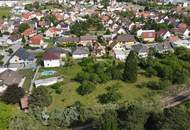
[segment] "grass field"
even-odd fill
[[[10,15],[10,12],[11,8],[4,7],[0,7],[0,20],[3,16],[7,16],[6,17]]]
[[[0,102],[0,130],[6,130],[6,129],[8,126],[11,118],[18,113],[17,108],[16,110],[14,105],[7,105],[3,103]]]
[[[134,84],[130,84],[120,81],[111,81],[104,84],[102,84],[98,85],[95,91],[88,95],[82,96],[77,93],[76,90],[79,86],[81,84],[73,80],[73,79],[79,71],[80,73],[81,67],[78,65],[73,65],[75,66],[65,68],[62,70],[62,74],[65,78],[65,80],[61,83],[60,84],[63,90],[64,91],[60,94],[56,94],[54,90],[50,87],[48,87],[52,95],[53,99],[53,103],[50,105],[49,110],[52,110],[56,108],[62,108],[71,105],[77,101],[80,101],[84,106],[95,107],[99,107],[103,106],[98,102],[98,96],[106,92],[106,87],[110,86],[114,84],[120,84],[119,92],[121,93],[122,97],[120,101],[117,103],[123,104],[127,104],[131,102],[135,101],[138,99],[143,99],[147,97],[152,98],[149,96],[153,96],[151,97],[155,98],[159,97],[159,94],[156,93],[156,94],[151,90],[145,87],[138,87],[142,84],[151,80],[151,81],[155,81],[159,79],[157,77],[147,78],[145,76],[141,75],[138,76],[138,81]]]

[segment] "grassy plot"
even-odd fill
[[[24,70],[19,70],[19,72],[18,73],[24,77],[26,78],[24,83],[23,87],[25,91],[28,91],[31,83],[31,81],[35,72],[31,69],[22,69]]]
[[[83,105],[91,107],[96,106],[96,107],[100,107],[103,106],[99,103],[98,98],[98,96],[104,93],[106,93],[106,88],[113,85],[114,84],[118,84],[118,82],[121,86],[119,89],[120,94],[121,92],[122,97],[119,101],[118,103],[123,103],[127,104],[128,103],[136,100],[140,98],[144,98],[148,95],[150,95],[153,91],[145,87],[138,87],[142,84],[151,80],[152,81],[156,81],[159,79],[156,77],[148,78],[142,75],[140,75],[138,76],[138,80],[136,83],[132,84],[133,83],[129,84],[121,81],[110,81],[104,84],[101,84],[97,86],[95,91],[88,95],[82,96],[77,93],[77,91],[76,91],[80,84],[72,79],[76,76],[76,75],[81,69],[79,65],[74,65],[76,66],[68,67],[66,68],[68,69],[63,69],[63,74],[65,77],[65,81],[59,84],[58,84],[63,90],[64,91],[60,94],[56,94],[54,90],[50,87],[48,87],[51,92],[53,99],[53,101],[49,108],[49,110],[52,110],[56,108],[62,108],[71,105],[77,101],[80,101]],[[155,97],[159,94],[155,95],[152,96]]]
[[[0,130],[6,130],[7,126],[8,127],[10,119],[13,117],[16,112],[15,111],[15,107],[12,105],[7,105],[3,103],[0,102]]]
[[[6,17],[10,15],[11,11],[10,13],[11,8],[4,7],[0,7],[0,20],[4,15]]]

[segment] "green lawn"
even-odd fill
[[[35,72],[31,69],[25,69],[23,70],[19,70],[19,74],[23,76],[24,77],[26,77],[23,87],[25,91],[28,91],[31,83],[31,81]]]
[[[75,65],[71,67],[67,67],[63,69],[62,68],[62,73],[64,77],[65,75],[65,80],[61,83],[60,84],[63,90],[62,94],[56,94],[54,90],[50,87],[48,87],[52,95],[53,99],[53,101],[49,108],[49,110],[51,110],[57,108],[62,108],[71,105],[77,101],[79,101],[84,105],[88,107],[102,107],[102,106],[98,101],[98,96],[106,92],[106,87],[110,86],[117,83],[121,84],[121,88],[119,88],[119,92],[122,94],[122,99],[120,100],[119,101],[120,104],[126,104],[130,102],[137,101],[135,100],[140,99],[148,97],[147,99],[151,99],[150,98],[150,96],[158,98],[159,96],[158,94],[152,95],[154,94],[153,91],[145,87],[139,87],[139,85],[140,85],[151,80],[151,81],[155,81],[159,79],[157,77],[149,78],[144,77],[146,76],[139,75],[138,77],[138,81],[134,84],[128,84],[121,81],[111,81],[104,84],[98,85],[95,91],[92,93],[88,95],[82,96],[77,93],[76,90],[79,86],[80,85],[79,83],[74,81],[73,79],[76,75],[79,71],[80,73],[81,68],[79,65]]]
[[[12,116],[13,118],[14,114],[15,116],[17,112],[17,108],[15,112],[15,106],[11,105],[7,105],[3,103],[0,102],[0,130],[6,130],[7,126],[8,128],[9,122]]]
[[[7,16],[6,17],[10,15],[11,11],[10,13],[11,8],[4,7],[0,7],[0,20],[3,16]]]

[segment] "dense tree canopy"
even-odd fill
[[[19,25],[19,32],[21,33],[25,31],[26,29],[30,28],[30,25],[26,23],[23,23]]]
[[[86,81],[82,82],[83,83],[79,86],[78,90],[77,90],[80,95],[85,95],[93,92],[96,88],[95,84],[89,81]]]
[[[119,130],[117,118],[117,113],[114,111],[109,110],[105,112],[102,116],[100,130]]]
[[[12,118],[9,125],[8,130],[35,130],[40,129],[40,128],[36,121],[31,118],[31,117],[24,113],[20,114]]]
[[[125,65],[123,76],[124,81],[131,82],[135,82],[137,79],[137,68],[138,70],[137,63],[137,59],[136,55],[134,51],[131,51],[126,60]]]
[[[37,87],[39,88],[35,88],[32,93],[32,94],[29,98],[31,108],[32,107],[46,107],[50,105],[52,101],[52,98],[48,91],[45,87]]]
[[[144,124],[146,123],[147,117],[146,111],[139,107],[140,106],[130,105],[129,107],[125,108],[120,108],[118,111],[118,116],[120,124],[122,130],[144,130]]]
[[[69,107],[62,110],[58,109],[57,109],[50,113],[49,124],[49,125],[54,127],[55,128],[59,128],[59,127],[63,128],[69,126],[75,121],[79,120],[79,112],[77,108],[78,107],[71,106],[73,107]]]
[[[19,103],[21,98],[23,97],[25,93],[23,88],[21,88],[16,85],[11,85],[13,86],[8,86],[8,87],[1,97],[1,100],[5,102],[5,103],[12,104]]]

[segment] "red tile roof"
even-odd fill
[[[100,17],[103,22],[106,22],[110,19],[109,16],[102,16]]]
[[[28,13],[22,13],[22,18],[27,19],[29,19],[32,14],[31,12],[26,12]]]
[[[178,28],[183,30],[188,28],[188,25],[185,23],[180,23],[178,26]]]
[[[156,32],[143,32],[142,35],[143,38],[156,38]]]
[[[63,16],[57,13],[55,14],[54,15],[56,20],[59,21],[63,20]]]
[[[49,31],[52,33],[55,33],[59,31],[56,27],[52,27],[50,29],[49,27]]]
[[[170,43],[171,42],[174,42],[180,39],[176,36],[172,36],[170,37],[169,38]]]
[[[40,35],[36,35],[34,36],[30,39],[29,44],[37,45],[41,45],[40,44],[43,39],[44,38]]]
[[[44,60],[55,60],[60,59],[60,53],[52,52],[46,52],[44,56],[43,57]]]
[[[33,28],[29,28],[25,30],[22,34],[24,36],[29,36],[35,33],[35,30]]]
[[[21,109],[25,109],[29,107],[28,96],[24,96],[24,97],[20,99],[20,101]]]

